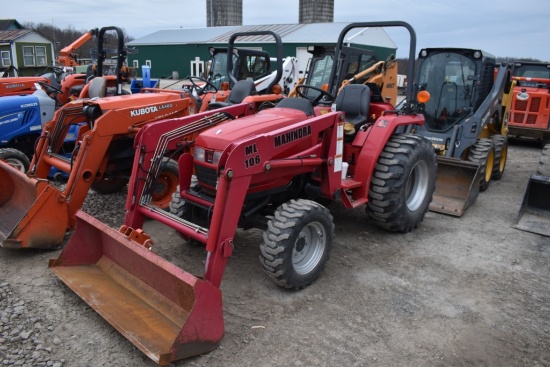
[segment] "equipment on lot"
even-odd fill
[[[108,95],[124,94],[116,76],[108,76],[98,79],[95,83],[84,84],[87,79],[91,80],[94,76],[81,74],[64,74],[64,69],[55,67],[51,77],[55,80],[60,79],[57,84],[53,82],[47,83],[42,82],[32,94],[0,97],[0,148],[16,149],[25,154],[29,160],[33,157],[36,140],[40,135],[45,123],[52,120],[55,110],[70,101],[75,94],[79,98],[101,97]],[[107,55],[114,51],[105,49],[106,37],[110,32],[115,31],[118,39],[118,47],[115,51],[118,56],[118,63],[123,64],[125,55],[122,31],[116,27],[105,27],[92,33],[97,36],[98,53],[103,56],[98,59],[98,63],[95,71],[101,76],[103,72],[103,61]],[[67,143],[71,146],[74,146],[75,125],[74,124]],[[51,176],[58,173],[55,169]],[[90,90],[91,85],[95,86]],[[87,34],[92,35],[91,31]]]
[[[74,213],[81,207],[90,188],[102,193],[114,192],[121,189],[127,183],[134,154],[132,144],[135,133],[146,124],[166,117],[188,115],[194,108],[193,100],[177,91],[161,91],[153,93],[78,100],[67,104],[55,112],[54,119],[45,124],[35,150],[30,169],[27,175],[0,160],[0,237],[2,248],[56,248],[60,246],[66,231],[75,227]],[[167,206],[177,183],[177,168],[170,160],[164,159],[164,169],[156,182],[163,190],[153,192],[157,206]],[[70,175],[63,191],[57,189],[45,180],[53,167]],[[71,156],[67,157],[61,152],[71,126],[79,125],[76,147]],[[90,91],[106,84],[100,76],[92,79]]]
[[[186,78],[192,84],[184,87],[195,99],[200,112],[230,104],[241,103],[245,97],[252,95],[280,95],[293,80],[295,68],[292,67],[295,62],[295,58],[282,59],[282,42],[280,37],[277,33],[270,31],[235,32],[230,38],[227,48],[210,48],[211,58],[207,71],[208,79],[191,76]],[[277,56],[275,60],[275,70],[272,70],[272,63],[269,53],[264,51],[236,48],[235,43],[237,39],[246,37],[262,37],[271,38],[275,41]],[[245,80],[251,80],[247,88],[245,83],[240,83],[241,87],[237,91],[233,91],[236,83]],[[229,59],[228,55],[234,55]]]
[[[550,64],[546,63],[528,62],[515,62],[513,68],[512,74],[517,83],[511,94],[511,106],[509,126],[509,135],[520,138],[529,138],[542,141],[544,145],[550,141]]]
[[[546,236],[550,236],[550,144],[546,144],[543,149],[538,165],[536,174],[530,176],[527,187],[514,228]]]
[[[288,288],[303,288],[317,279],[329,257],[334,237],[334,225],[330,211],[316,201],[341,201],[346,208],[355,208],[365,204],[372,222],[390,231],[407,232],[417,227],[425,215],[434,190],[436,164],[432,146],[426,139],[404,132],[413,125],[422,125],[423,115],[416,113],[411,83],[407,89],[407,106],[398,114],[387,101],[371,100],[369,87],[364,85],[347,85],[334,100],[330,93],[314,86],[302,85],[297,91],[302,97],[312,96],[311,89],[319,95],[308,98],[284,98],[274,107],[251,114],[251,104],[244,102],[190,116],[149,124],[138,132],[135,142],[136,153],[126,206],[127,214],[124,226],[117,232],[83,212],[78,211],[76,230],[57,260],[51,260],[49,266],[57,276],[151,359],[163,366],[172,361],[210,351],[218,345],[224,333],[220,285],[226,264],[235,246],[234,237],[237,227],[265,229],[260,258],[264,270],[277,283]],[[206,244],[207,255],[204,275],[199,277],[187,273],[150,251],[152,241],[142,229],[145,216],[157,220],[175,229],[185,237]],[[171,205],[177,212],[161,211],[150,204],[149,185],[161,165],[160,158],[184,148],[193,149],[179,156],[180,187]],[[405,27],[410,33],[409,77],[413,76],[416,36],[411,26],[403,22],[350,23],[340,34],[335,54],[339,61],[346,34],[355,28],[376,27]],[[201,127],[210,120],[225,122],[206,130]],[[353,121],[354,130],[345,136],[346,121]],[[343,177],[343,167],[348,165],[347,174]],[[192,140],[187,137],[198,132]]]
[[[505,168],[508,143],[507,139],[510,102],[508,94],[514,83],[511,79],[511,67],[507,64],[497,65],[494,56],[480,50],[449,48],[430,48],[421,50],[418,59],[418,72],[414,83],[420,91],[429,93],[430,99],[421,110],[425,117],[425,125],[414,128],[414,133],[430,140],[438,155],[438,169],[436,189],[430,210],[455,216],[462,216],[465,210],[475,202],[480,191],[486,190],[491,179],[497,180],[501,178]]]

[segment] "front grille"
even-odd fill
[[[527,101],[523,100],[517,100],[515,101],[514,110],[522,111],[526,111],[527,107]]]
[[[531,99],[531,102],[529,110],[531,112],[539,112],[540,107],[541,103],[541,99],[540,97],[536,97]]]
[[[198,180],[202,187],[202,185],[208,186],[212,188],[216,188],[217,176],[216,169],[197,164],[195,166],[195,172]]]

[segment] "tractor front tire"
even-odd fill
[[[499,134],[491,135],[491,138],[494,144],[494,162],[493,166],[491,179],[496,180],[500,180],[504,172],[507,159],[508,143],[507,137]]]
[[[0,151],[0,160],[2,160],[13,167],[22,172],[25,173],[27,172],[30,166],[30,162],[27,156],[22,152],[16,149],[10,148],[2,148]]]
[[[405,233],[415,229],[423,219],[429,207],[435,188],[437,163],[433,147],[428,140],[419,136],[407,134],[398,134],[390,138],[380,155],[374,170],[369,193],[369,199],[366,210],[369,217],[376,225],[389,231]]]
[[[173,195],[177,190],[179,183],[179,168],[177,162],[171,159],[165,158],[161,164],[161,170],[158,176],[153,183],[152,200],[151,204],[164,210],[169,210],[170,205],[173,200]]]
[[[318,278],[330,256],[334,238],[334,227],[333,218],[328,209],[314,201],[302,199],[290,201],[279,206],[268,223],[268,227],[263,234],[263,242],[260,247],[260,262],[266,274],[278,285],[291,289],[300,289],[309,285]]]
[[[494,144],[492,140],[487,138],[478,139],[478,140],[470,149],[468,156],[469,161],[480,165],[480,179],[479,188],[481,192],[485,191],[488,187],[493,173],[492,168],[494,165],[495,157],[495,153]]]

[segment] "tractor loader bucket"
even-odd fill
[[[30,178],[23,173],[7,164],[0,162],[0,245],[5,248],[35,248],[50,249],[59,247],[67,230],[68,218],[66,201],[61,192],[52,186],[45,180]]]
[[[474,163],[458,159],[442,157],[437,157],[437,172],[436,187],[429,210],[459,217],[463,215],[466,209],[472,205],[476,200],[479,193],[479,184],[480,180],[479,165]]]
[[[124,226],[118,231],[107,226],[91,216],[79,210],[76,214],[76,229],[58,258],[50,260],[49,267],[58,277],[116,329],[150,358],[161,365],[168,365],[172,361],[211,351],[217,347],[224,333],[221,291],[209,282],[186,272],[147,249],[148,236],[139,230],[135,231]]]
[[[517,221],[514,228],[546,236],[550,236],[550,177],[536,175],[532,175],[529,180]]]

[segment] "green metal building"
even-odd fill
[[[128,65],[136,71],[136,77],[141,77],[141,66],[146,65],[151,66],[151,78],[165,78],[182,79],[187,76],[200,76],[204,71],[205,63],[209,60],[209,47],[226,47],[232,34],[237,32],[270,31],[277,33],[281,38],[283,45],[283,57],[293,56],[297,58],[300,73],[304,73],[310,56],[307,52],[307,47],[313,45],[334,46],[342,29],[351,23],[331,23],[234,26],[182,29],[162,30],[128,43],[127,47],[136,49],[138,53],[129,53],[128,58]],[[350,46],[367,48],[374,52],[379,60],[384,60],[391,54],[395,54],[397,48],[394,42],[382,28],[365,28],[352,31],[346,38],[346,43]],[[237,47],[262,49],[275,56],[276,52],[273,38],[269,36],[238,37]]]

